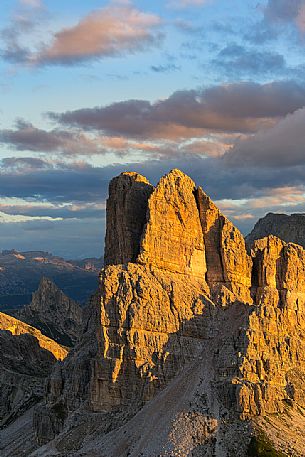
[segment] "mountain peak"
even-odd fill
[[[166,456],[170,455],[239,456],[255,455],[261,439],[277,455],[288,452],[296,457],[303,457],[305,445],[304,359],[305,345],[305,252],[301,246],[283,241],[272,234],[255,242],[248,255],[242,235],[192,179],[179,170],[172,170],[154,187],[135,174],[122,174],[110,182],[107,206],[107,223],[105,265],[100,274],[100,285],[87,310],[81,339],[62,364],[55,368],[48,382],[45,403],[35,410],[34,420],[35,432],[38,442],[45,445],[34,456],[72,454],[76,456]]]
[[[45,334],[61,344],[68,346],[72,346],[77,340],[79,336],[82,324],[82,310],[78,304],[63,293],[52,280],[46,277],[42,277],[37,291],[33,293],[31,303],[16,313],[21,320],[39,329]]]
[[[305,219],[303,213],[295,213],[290,215],[278,213],[271,213],[269,212],[262,218],[258,220],[250,234],[248,234],[246,238],[247,244],[251,247],[254,241],[269,235],[274,235],[280,238],[286,242],[292,242],[305,248]]]

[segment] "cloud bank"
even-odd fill
[[[65,112],[65,113],[49,113],[49,118],[63,125],[78,127],[87,130],[94,130],[101,131],[110,135],[120,135],[141,138],[184,138],[200,136],[204,131],[253,132],[276,119],[286,115],[305,105],[305,86],[290,81],[261,84],[250,82],[222,85],[203,90],[186,90],[176,92],[166,99],[152,103],[145,100],[130,100],[114,103],[110,105]]]

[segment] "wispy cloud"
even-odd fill
[[[43,154],[45,158],[35,157],[22,157],[18,158],[14,157],[6,158],[1,161],[2,166],[9,167],[17,171],[27,169],[45,169],[53,166],[55,157],[64,159],[77,156],[88,156],[112,154],[121,157],[134,152],[138,152],[152,153],[160,156],[167,154],[168,144],[163,145],[159,142],[155,143],[148,141],[143,141],[139,142],[129,138],[120,136],[109,136],[93,132],[85,132],[78,129],[69,129],[65,130],[56,128],[49,130],[40,129],[23,120],[18,120],[14,129],[8,129],[0,130],[0,143],[18,151],[28,151]],[[46,157],[53,158],[51,161],[46,160]]]
[[[181,67],[171,63],[163,65],[153,65],[151,66],[151,70],[156,73],[167,73],[171,72],[178,71],[182,68]]]
[[[249,49],[233,43],[228,45],[220,51],[216,57],[212,60],[212,64],[219,70],[221,70],[227,75],[229,75],[239,79],[246,75],[250,77],[257,75],[275,74],[284,73],[287,69],[285,60],[283,56],[275,52],[271,52],[266,50],[261,51],[254,48]]]
[[[52,222],[57,221],[61,221],[64,219],[62,218],[53,218],[49,216],[34,216],[16,215],[8,214],[1,211],[0,212],[0,224],[9,223],[20,223],[36,221],[47,221]]]
[[[42,44],[38,43],[31,48],[24,48],[21,38],[25,30],[25,23],[20,22],[20,17],[15,19],[10,27],[3,32],[3,37],[6,43],[6,48],[2,53],[3,57],[10,61],[32,65],[73,65],[96,59],[131,54],[148,49],[152,46],[159,45],[163,35],[160,31],[161,21],[160,17],[154,14],[142,12],[128,3],[114,4],[92,12],[82,19],[75,25],[61,29],[53,34],[48,42]],[[29,28],[35,20],[26,16],[29,33]]]
[[[45,152],[56,154],[64,153],[66,155],[83,155],[106,154],[108,151],[109,144],[105,141],[103,137],[96,136],[77,131],[71,131],[57,129],[49,130],[39,129],[32,124],[23,120],[18,120],[15,129],[8,129],[0,130],[0,143],[8,145],[14,149],[22,151]],[[33,166],[35,162],[31,161],[30,165]],[[112,148],[116,149],[114,143]],[[33,159],[37,162],[38,159]],[[22,165],[27,165],[27,162]]]

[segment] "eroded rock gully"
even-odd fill
[[[172,170],[155,188],[143,177],[135,173],[124,173],[111,182],[107,210],[105,266],[100,275],[100,286],[87,311],[87,324],[80,342],[61,365],[56,366],[49,380],[45,402],[34,413],[35,434],[40,447],[32,456],[50,456],[148,457],[167,456],[246,457],[250,440],[262,435],[287,455],[302,456],[305,448],[304,428],[305,358],[304,318],[305,306],[305,254],[300,246],[286,243],[272,236],[256,241],[248,255],[243,237],[200,188],[179,170]]]

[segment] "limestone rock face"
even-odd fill
[[[254,260],[254,280],[256,291],[254,312],[250,315],[247,333],[247,349],[241,368],[243,384],[240,394],[243,416],[264,415],[268,413],[283,413],[287,405],[297,404],[304,408],[305,376],[305,337],[305,251],[299,245],[287,244],[273,235],[254,242],[252,253]]]
[[[147,265],[152,265],[158,268],[178,273],[199,277],[205,280],[206,266],[204,240],[195,198],[195,184],[191,179],[178,170],[172,170],[169,174],[162,178],[150,198],[148,204],[147,222],[144,230],[138,262]]]
[[[283,214],[269,213],[265,216],[258,220],[250,234],[246,238],[247,243],[250,247],[254,241],[270,235],[276,236],[286,242],[291,242],[300,245],[305,248],[305,214],[290,214],[292,215]]]
[[[150,184],[144,199],[139,198],[136,183],[145,179],[133,174],[121,175],[110,190],[106,244],[106,265],[100,275],[100,286],[87,311],[82,338],[61,365],[56,365],[49,379],[45,401],[34,413],[36,440],[41,446],[31,457],[58,455],[113,457],[167,457],[171,456],[200,457],[248,457],[250,444],[263,433],[282,455],[304,456],[305,396],[305,328],[305,254],[302,248],[273,237],[258,240],[248,255],[241,234],[219,211],[213,203],[193,181],[178,170],[172,170],[153,190]],[[131,230],[130,219],[138,210],[142,221]],[[268,427],[268,420],[274,424],[273,428]]]
[[[146,218],[147,205],[148,199],[153,189],[146,178],[137,173],[126,172],[111,180],[109,187],[109,197],[107,201],[107,218],[104,261],[105,265],[120,264],[124,264],[128,262],[134,262],[139,252],[140,246],[140,240]]]
[[[251,279],[252,261],[246,250],[244,238],[237,228],[223,215],[207,195],[206,195],[200,187],[196,191],[196,197],[205,246],[207,270],[207,281],[212,290],[218,289],[224,286],[236,296],[241,301],[252,303],[250,295]]]
[[[68,352],[66,348],[63,347],[53,340],[48,337],[44,335],[37,329],[11,316],[5,314],[0,312],[0,331],[4,330],[9,331],[12,335],[16,335],[29,334],[34,336],[37,340],[40,347],[52,353],[57,360],[62,360],[66,357]]]
[[[155,395],[156,391],[165,386],[187,362],[196,359],[202,340],[208,337],[208,317],[215,308],[203,291],[200,281],[174,275],[161,269],[149,272],[142,265],[130,264],[126,267],[109,268],[101,274],[101,289],[99,297],[101,309],[101,337],[100,342],[102,353],[95,366],[94,383],[91,389],[90,402],[94,410],[112,410],[122,406],[128,407],[129,403],[140,406]]]
[[[82,325],[82,309],[76,302],[65,295],[52,281],[47,278],[42,278],[38,290],[33,293],[31,303],[20,310],[16,314],[19,319],[31,325],[40,330],[46,335],[61,344],[69,347],[73,346],[80,336]]]
[[[57,359],[63,359],[67,354],[66,350],[53,341],[41,334],[41,332],[7,315],[0,313],[0,428],[15,420],[29,408],[43,398],[45,381]]]

